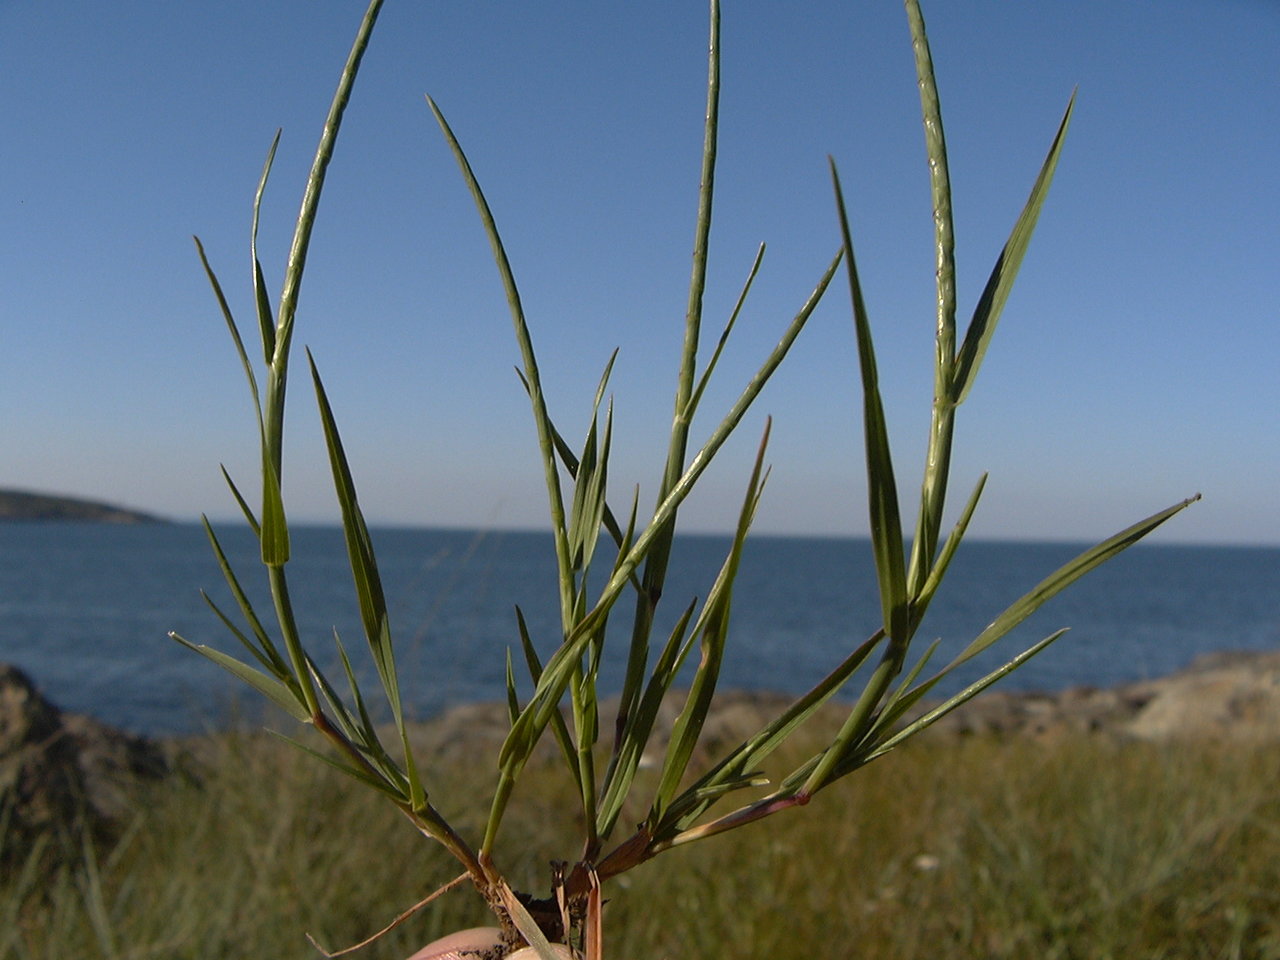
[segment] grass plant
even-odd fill
[[[547,406],[531,329],[499,230],[474,168],[434,99],[426,102],[454,156],[489,238],[510,311],[542,460],[558,573],[559,635],[532,637],[517,611],[507,672],[510,730],[495,759],[496,781],[480,795],[414,755],[401,704],[393,637],[371,537],[317,363],[308,355],[367,644],[393,724],[391,734],[376,724],[371,692],[360,687],[342,638],[334,637],[345,683],[324,673],[318,649],[299,633],[289,591],[290,541],[282,472],[286,387],[301,286],[316,211],[348,99],[382,2],[368,6],[340,80],[304,192],[280,296],[273,304],[257,254],[258,217],[275,150],[273,142],[257,189],[250,238],[253,296],[261,354],[247,346],[212,266],[198,250],[246,375],[256,411],[262,473],[254,507],[228,475],[229,488],[258,540],[272,600],[274,625],[249,600],[210,526],[205,526],[239,611],[215,610],[249,656],[240,660],[216,648],[175,638],[229,670],[320,736],[327,746],[300,745],[378,793],[458,864],[413,871],[443,881],[460,868],[495,916],[509,946],[531,943],[547,958],[546,941],[569,943],[598,959],[600,888],[660,854],[806,804],[844,777],[889,752],[1056,640],[1059,630],[906,726],[899,722],[953,670],[1002,638],[1048,599],[1189,504],[1176,503],[1085,551],[993,619],[949,665],[929,671],[932,647],[916,655],[911,643],[977,506],[984,482],[980,478],[949,532],[944,531],[955,415],[974,383],[1052,180],[1072,112],[1070,102],[1034,184],[966,327],[958,327],[950,182],[939,102],[923,19],[916,0],[906,2],[923,114],[935,229],[937,305],[932,416],[916,518],[903,515],[878,382],[871,323],[861,289],[847,207],[834,161],[830,166],[838,225],[831,262],[815,270],[815,285],[734,402],[702,426],[701,400],[761,263],[752,263],[741,296],[709,354],[701,343],[716,167],[720,81],[720,4],[711,0],[705,130],[687,310],[669,443],[652,509],[609,503],[612,408],[606,400],[613,357],[605,363],[582,444],[571,447]],[[861,374],[870,525],[883,623],[870,637],[850,639],[848,655],[830,674],[760,730],[706,765],[692,762],[730,643],[734,574],[767,478],[767,426],[749,475],[733,540],[719,574],[666,637],[652,635],[658,599],[696,590],[666,582],[681,506],[795,342],[815,308],[841,272],[848,286]],[[538,796],[526,781],[536,748],[547,736],[555,743],[573,800],[565,824],[579,829],[571,859],[521,877],[536,842],[511,828],[513,795]],[[650,742],[659,705],[685,664],[696,662],[688,692],[655,776],[640,776],[640,760]],[[840,728],[802,754],[785,749],[814,713],[856,679],[860,687]],[[629,607],[625,676],[617,715],[600,716],[599,666]],[[512,659],[528,671],[533,693],[522,701]],[[479,796],[490,797],[480,822],[469,812]],[[792,761],[770,778],[763,771],[782,755]],[[244,893],[246,905],[272,901]],[[261,846],[264,838],[244,836],[246,846]]]

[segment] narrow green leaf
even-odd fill
[[[1073,111],[1075,97],[1073,93],[1052,144],[1025,205],[995,265],[977,305],[957,357],[950,391],[954,406],[962,403],[967,396],[990,342],[1029,243],[1055,171]]]
[[[882,742],[859,761],[859,767],[889,751],[983,691],[1024,664],[1030,659],[1068,632],[1065,627],[1036,643],[1004,665],[975,682]],[[851,770],[841,770],[841,775],[851,771]]]
[[[342,745],[344,751],[358,753],[369,769],[369,777],[385,782],[387,791],[407,805],[412,801],[409,780],[384,747],[358,693],[348,659],[335,630],[335,635],[349,684],[357,692],[354,697],[358,713],[353,713],[343,702],[330,682],[312,658],[308,657],[308,664],[313,678],[329,705],[332,722],[338,725],[338,733],[346,740]],[[332,740],[333,730],[325,732]]]
[[[677,501],[671,502],[671,495],[680,478],[685,474],[690,422],[695,405],[694,390],[705,292],[718,146],[718,122],[721,79],[720,0],[710,0],[704,133],[690,281],[668,449],[657,497],[660,503],[672,503],[672,508],[663,522],[649,525],[653,531],[646,548],[640,590],[636,596],[622,706],[623,714],[631,708],[630,692],[638,691],[649,656],[650,637],[656,608],[663,593],[675,531]]]
[[[388,784],[353,764],[348,764],[329,754],[311,747],[297,740],[274,731],[268,730],[272,735],[360,782],[377,790],[398,804],[405,804],[405,797]]]
[[[358,750],[363,753],[367,751],[368,744],[360,728],[359,721],[348,706],[343,701],[328,679],[315,663],[314,659],[308,656],[307,662],[313,682],[320,691],[329,709],[325,712],[331,723],[336,725],[340,734],[348,740]]]
[[[519,704],[510,649],[508,647],[505,658],[505,678],[509,723],[513,723],[519,713]]]
[[[253,205],[250,250],[253,263],[253,285],[257,317],[259,322],[261,343],[263,347],[265,364],[269,367],[272,363],[275,349],[275,320],[257,250],[257,241],[262,200],[282,131],[278,129],[270,146],[255,195]]]
[[[885,699],[874,722],[863,741],[874,742],[881,738],[882,732],[891,728],[897,721],[918,699],[913,686],[926,665],[931,661],[941,643],[940,638],[933,641],[898,685],[895,691]]]
[[[652,824],[660,821],[683,779],[713,699],[724,654],[729,625],[733,589],[746,537],[751,525],[767,475],[764,469],[764,460],[772,422],[767,420],[735,531],[729,554],[709,594],[694,632],[701,637],[701,660],[692,682],[685,706],[674,725],[658,787],[648,822]]]
[[[858,276],[846,208],[836,167],[832,160],[831,168],[854,315],[864,399],[864,424],[870,527],[885,628],[894,643],[905,643],[909,637],[904,547],[894,472],[887,430],[878,384],[878,376],[870,326]]]
[[[799,792],[806,796],[812,796],[835,779],[840,765],[850,756],[855,755],[875,721],[875,714],[901,667],[905,646],[891,640],[846,719],[829,746],[821,752],[809,772]],[[791,782],[789,778],[783,782],[784,789]]]
[[[579,792],[581,787],[576,759],[576,751],[564,717],[558,711],[550,718],[554,736],[572,774]],[[536,687],[542,673],[542,665],[532,641],[521,609],[517,605],[516,612],[518,629],[525,659],[532,680]],[[513,727],[520,712],[518,709],[511,719]]]
[[[231,336],[248,382],[255,409],[260,432],[263,424],[263,411],[257,381],[240,333],[217,277],[209,263],[202,244],[198,237],[193,237],[201,263],[214,292],[226,325]]]
[[[413,806],[418,810],[425,802],[425,793],[418,778],[405,725],[387,608],[371,537],[358,502],[355,486],[330,404],[313,358],[308,350],[307,355],[329,455],[334,485],[342,513],[344,536],[365,634],[379,677],[401,739]]]
[[[277,401],[283,404],[283,384],[294,322],[309,246],[327,170],[333,155],[343,118],[360,65],[384,0],[371,0],[355,37],[330,106],[306,184],[287,263],[280,303],[274,354],[270,364],[280,377],[281,387]]]
[[[613,405],[611,400],[606,410],[604,434],[601,442],[597,467],[591,472],[584,500],[584,509],[581,519],[583,531],[583,549],[582,562],[584,571],[589,568],[597,545],[606,507],[609,459],[612,445]]]
[[[746,771],[756,767],[789,737],[839,690],[885,638],[884,630],[879,630],[855,649],[837,668],[758,732],[728,754],[672,803],[663,822],[655,827],[655,836],[663,840],[688,828],[707,811],[710,804],[702,801],[694,792],[747,775]]]
[[[376,749],[383,757],[387,756],[376,730],[347,652],[338,632],[335,628],[333,636],[347,682],[350,695],[358,717],[357,727],[361,734],[360,741],[369,749]],[[313,675],[323,676],[313,663],[312,668]],[[356,718],[352,717],[354,723]]]
[[[1168,519],[1199,499],[1200,495],[1196,494],[1127,528],[1095,546],[1083,552],[1043,580],[1008,608],[986,627],[943,672],[947,672],[982,652],[1008,633],[1054,596],[1092,570],[1134,544]]]
[[[170,637],[181,644],[205,657],[256,689],[296,719],[303,722],[311,721],[311,714],[301,696],[284,683],[214,648],[191,642],[171,631]]]
[[[333,476],[333,482],[342,513],[344,536],[360,609],[363,628],[382,682],[396,716],[400,714],[400,703],[394,667],[394,652],[390,645],[386,603],[370,536],[359,506],[354,483],[329,401],[313,359],[308,351],[310,366]]]
[[[262,454],[263,504],[260,534],[261,561],[267,566],[281,568],[290,560],[290,539],[277,470],[264,442]]]
[[[589,568],[598,541],[605,509],[608,463],[612,432],[612,402],[607,411],[604,438],[600,440],[598,434],[599,409],[617,353],[615,349],[601,378],[594,400],[590,424],[582,455],[574,474],[574,492],[568,523],[568,535],[571,567],[574,571],[585,573]]]
[[[708,786],[695,788],[690,791],[693,798],[698,801],[716,801],[728,793],[737,790],[763,786],[769,783],[768,778],[758,773],[754,773],[723,780]]]
[[[955,286],[954,233],[952,214],[952,196],[945,138],[935,74],[924,22],[918,0],[906,0],[905,4],[912,41],[925,136],[935,231],[935,268],[937,287],[937,326],[936,337],[939,356],[946,360],[940,372],[945,375],[954,353],[956,300]]]
[[[221,472],[246,520],[256,537],[260,537],[261,533],[260,525],[253,511],[241,493],[224,466],[220,466]]]
[[[577,457],[554,423],[549,418],[549,425],[555,450],[570,477],[576,479],[580,464]],[[607,502],[604,506],[603,521],[605,528],[618,546],[622,547],[625,543],[629,547],[632,538],[628,535],[624,541],[623,532]],[[529,383],[518,367],[515,371],[527,395],[530,391]],[[633,502],[630,527],[634,528],[638,502]],[[638,592],[641,588],[639,580],[633,577],[633,585]],[[638,489],[635,497],[638,501]]]
[[[268,666],[279,678],[289,674],[288,665],[276,648],[241,585],[209,521],[202,515],[202,522],[205,532],[225,580],[243,616],[265,657],[264,666]],[[246,640],[242,641],[252,649],[253,645]]]
[[[929,574],[918,594],[911,598],[911,607],[913,628],[920,623],[947,570],[953,557],[963,538],[984,488],[987,476],[984,472],[976,485],[960,517],[933,564]]]
[[[214,600],[202,589],[200,594],[210,608],[227,629],[258,662],[272,675],[282,680],[290,676],[286,665],[282,671],[254,642],[252,642],[218,606]]]
[[[615,749],[603,781],[598,813],[597,834],[606,839],[613,829],[627,797],[662,704],[691,648],[683,639],[696,608],[695,600],[688,605],[670,633],[641,696],[633,697],[633,704],[625,714],[620,709]]]
[[[906,9],[912,41],[928,163],[935,238],[936,316],[933,402],[919,509],[907,577],[908,595],[918,596],[933,564],[946,501],[954,428],[954,410],[951,400],[956,334],[956,290],[952,199],[946,143],[936,79],[923,17],[917,0],[907,0]]]
[[[563,497],[554,452],[554,429],[546,407],[537,360],[517,285],[491,210],[471,166],[456,137],[434,100],[428,95],[426,100],[452,152],[471,193],[490,243],[491,249],[503,283],[524,368],[522,374],[531,402],[548,495],[550,515],[555,545],[561,594],[562,622],[568,622],[571,597],[572,581]]]
[[[766,247],[762,242],[758,249],[747,278],[713,352],[690,398],[688,406],[682,415],[685,421],[692,422],[701,399],[737,321],[761,265]]]

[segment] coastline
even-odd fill
[[[94,500],[55,494],[11,489],[0,489],[0,522],[9,523],[50,521],[117,524],[160,524],[169,522],[158,516]]]

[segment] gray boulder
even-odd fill
[[[64,714],[44,697],[21,669],[0,663],[0,860],[19,858],[40,837],[76,838],[87,830],[92,837],[107,837],[130,817],[129,788],[140,780],[157,778],[167,773],[167,764],[159,747],[146,739],[115,730],[88,717]]]
[[[1231,738],[1237,740],[1266,741],[1280,740],[1280,652],[1266,653],[1218,653],[1199,658],[1187,668],[1166,678],[1139,686],[1147,696],[1144,705],[1123,728],[1129,736],[1146,740]]]

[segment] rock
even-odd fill
[[[939,720],[928,730],[930,735],[1056,738],[1076,734],[1093,734],[1145,740],[1170,740],[1228,736],[1252,740],[1280,740],[1280,652],[1259,653],[1235,652],[1204,655],[1183,670],[1162,678],[1109,688],[1073,687],[1057,693],[988,691]],[[463,705],[414,727],[413,743],[423,756],[446,760],[495,755],[508,730],[505,706],[492,703]],[[712,761],[755,732],[789,706],[793,698],[774,693],[727,690],[718,693],[698,744],[699,757]],[[642,765],[660,764],[668,738],[688,691],[677,690],[663,700]],[[849,703],[828,703],[807,726],[816,731],[833,731],[847,714]],[[601,702],[601,744],[612,744],[612,720],[619,702],[614,696]],[[921,705],[908,714],[907,721],[922,715],[931,705]],[[549,735],[542,746],[554,749]]]
[[[1184,669],[1162,678],[1105,689],[1074,687],[1056,694],[987,692],[938,721],[933,729],[943,733],[1054,736],[1069,733],[1099,733],[1140,740],[1180,740],[1229,736],[1244,740],[1280,740],[1280,652],[1232,652],[1204,655]]]
[[[40,695],[26,675],[14,667],[3,664],[0,668],[0,816],[6,819],[4,850],[20,848],[46,832],[65,830],[76,823],[82,810],[86,793],[84,779],[76,760],[74,745],[63,729],[60,712]]]
[[[1280,653],[1252,655],[1212,655],[1199,659],[1186,669],[1160,681],[1141,686],[1151,694],[1144,705],[1122,729],[1129,735],[1144,740],[1235,738],[1256,741],[1280,740]]]
[[[162,748],[154,741],[116,729],[85,715],[77,714],[62,714],[63,728],[73,747],[80,772],[84,780],[86,797],[95,820],[115,825],[123,823],[132,813],[130,787],[140,781],[157,780],[169,774],[169,763]]]
[[[7,819],[5,832],[0,833],[0,860],[23,853],[40,836],[78,837],[86,828],[93,837],[104,838],[121,826],[130,815],[128,787],[140,779],[159,778],[167,773],[167,764],[159,747],[150,741],[118,731],[88,717],[65,714],[41,695],[29,678],[16,667],[0,664],[0,817]]]

